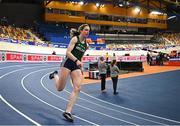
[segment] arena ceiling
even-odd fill
[[[72,1],[77,2],[83,1],[85,3],[97,3],[97,2],[101,4],[112,4],[116,6],[116,5],[123,4],[124,7],[138,6],[143,7],[150,9],[155,9],[168,14],[169,15],[175,14],[180,15],[180,0],[54,0],[55,1],[64,1],[62,2],[70,1],[68,2]],[[9,3],[7,2],[12,3],[12,2],[15,3],[36,3],[38,4],[44,2],[42,1],[46,1],[49,2],[53,0],[51,0],[0,0],[1,3]],[[166,7],[152,6],[154,1],[158,2],[163,5],[166,5]]]

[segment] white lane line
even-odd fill
[[[105,103],[108,104],[109,104],[113,106],[119,107],[127,110],[135,112],[146,115],[151,116],[157,118],[158,118],[172,122],[179,123],[180,123],[180,122],[174,120],[168,119],[161,117],[146,113],[138,111],[128,108],[114,104],[104,101],[102,101],[102,100],[87,94],[87,93],[81,91],[81,93],[82,93],[92,98]],[[0,76],[0,80],[2,77],[2,76]],[[16,71],[17,70],[13,71],[16,72]],[[45,67],[44,65],[43,67]],[[23,70],[22,68],[21,70]],[[49,65],[48,64],[48,66],[49,66]],[[19,70],[18,69],[18,71],[19,71]],[[12,72],[11,71],[11,73],[12,73]],[[7,75],[8,75],[8,74],[7,73]],[[4,77],[5,76],[3,76],[3,77]]]
[[[89,101],[80,97],[77,99],[80,99],[87,102],[91,104],[93,104],[102,108],[113,111],[114,112],[120,113],[126,115],[130,116],[131,117],[132,117],[146,121],[161,125],[168,125],[160,122],[159,122],[148,119],[141,117],[131,114],[117,110],[116,109],[108,108],[94,102]],[[66,92],[70,94],[71,93],[66,90],[63,90]]]
[[[1,79],[6,76],[12,73],[14,73],[18,71],[25,70],[26,69],[37,68],[37,67],[29,67],[27,68],[17,69],[9,72],[5,74],[4,73],[1,77],[0,75],[0,79]],[[46,65],[42,66],[38,66],[38,68],[40,67],[52,67],[49,65]],[[53,65],[53,67],[54,67],[54,66]]]
[[[116,109],[109,108],[105,107],[100,104],[98,104],[94,102],[89,101],[80,97],[78,98],[80,99],[87,102],[95,105],[105,109],[110,110],[114,112],[120,113],[125,115],[129,115],[128,116],[132,117],[146,121],[161,125],[168,125],[160,122],[159,122],[148,119],[141,117],[135,115],[120,111]],[[70,94],[71,93],[65,90],[66,92]]]
[[[80,107],[84,109],[86,109],[90,111],[93,111],[94,112],[102,115],[110,118],[124,122],[132,125],[139,125],[122,119],[111,116],[101,112],[91,109],[87,107],[85,107],[76,103],[75,105]],[[45,75],[41,78],[41,84],[45,90],[46,90],[50,93],[57,97],[66,101],[68,101],[68,100],[64,98],[59,96],[47,89],[44,85],[42,81],[45,77],[46,75],[47,77],[47,74]]]
[[[18,69],[7,73],[1,76],[0,77],[1,80],[4,77],[12,73],[26,69],[37,68],[37,67],[28,67],[28,68]],[[38,66],[38,68],[41,68],[41,67],[47,67],[47,66]],[[4,97],[1,96],[1,99],[3,100],[2,98]],[[23,115],[27,117],[26,115]],[[11,105],[13,107],[13,106]],[[49,65],[48,65],[49,66]],[[5,100],[5,99],[4,99]],[[8,105],[8,104],[7,104]],[[9,105],[10,105],[10,104]]]
[[[13,67],[19,67],[28,66],[37,65],[35,66],[40,65],[45,65],[43,64],[24,64],[22,65],[12,65],[4,67],[1,67],[0,70]]]
[[[38,126],[40,126],[42,125],[37,122],[33,120],[29,117],[21,112],[13,106],[7,101],[1,96],[3,95],[0,95],[0,99],[7,105],[15,111],[28,120],[34,124]]]
[[[25,68],[14,70],[2,75],[1,77],[0,75],[0,79],[1,79],[6,76],[12,73],[16,73],[15,72],[27,69],[34,68],[32,67],[28,68]]]
[[[12,66],[1,67],[0,70],[2,69],[14,67],[20,67],[22,65],[10,65]]]
[[[175,120],[169,119],[162,117],[147,113],[139,111],[129,108],[118,105],[105,101],[104,101],[100,99],[90,95],[82,91],[80,92],[83,93],[83,94],[92,98],[96,100],[110,105],[120,108],[134,112],[144,115],[156,118],[164,120],[171,122],[178,123],[180,124],[180,122]]]
[[[38,71],[31,72],[25,76],[21,79],[21,84],[25,91],[38,100],[47,105],[53,108],[62,112],[63,112],[65,111],[61,109],[55,106],[54,106],[43,100],[38,97],[30,92],[25,86],[24,82],[25,78],[26,78],[30,75],[39,71],[50,69],[55,69],[53,68],[45,68],[47,69],[36,70]],[[87,120],[77,116],[73,116],[79,119],[92,125],[99,126],[99,125]]]

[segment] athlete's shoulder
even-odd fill
[[[77,43],[77,39],[78,41],[77,36],[75,36],[71,38],[71,43]]]
[[[77,36],[75,36],[70,39],[72,40],[77,40],[78,39]]]

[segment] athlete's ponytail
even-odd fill
[[[70,36],[71,38],[75,36],[78,36],[79,35],[79,31],[78,33],[77,29],[73,28],[71,28],[70,32]]]

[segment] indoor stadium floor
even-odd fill
[[[65,109],[69,95],[72,89],[70,78],[67,82],[66,88],[61,92],[56,91],[53,81],[48,78],[49,73],[55,70],[59,69],[59,64],[55,63],[0,63],[0,125],[180,125],[180,90],[179,92],[180,86],[180,70],[176,70],[160,73],[139,76],[127,78],[120,78],[118,84],[118,95],[113,95],[112,84],[111,80],[107,80],[107,93],[100,93],[100,83],[98,82],[91,84],[83,85],[82,89],[76,104],[73,110],[74,119],[74,123],[67,122],[62,115]]]

